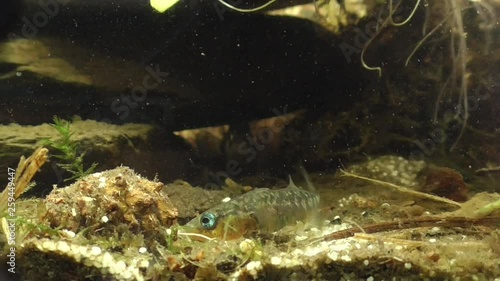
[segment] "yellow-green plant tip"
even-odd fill
[[[490,203],[484,206],[478,210],[477,209],[476,214],[482,216],[486,216],[490,214],[495,211],[500,209],[500,200],[497,200],[497,201]]]
[[[179,1],[180,0],[150,0],[150,4],[154,9],[160,13],[163,13]]]

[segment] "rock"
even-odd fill
[[[75,183],[67,187],[55,189],[49,194],[45,200],[47,211],[45,218],[51,227],[67,229],[77,233],[86,228],[101,229],[102,235],[110,235],[118,231],[122,225],[126,225],[128,230],[135,234],[142,233],[146,239],[156,237],[164,238],[159,231],[160,227],[169,227],[177,218],[178,212],[162,189],[164,185],[160,182],[147,180],[136,174],[130,169],[126,167],[120,167],[115,169],[92,174],[80,179]]]

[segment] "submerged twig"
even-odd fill
[[[378,184],[391,188],[400,192],[410,194],[417,197],[428,199],[435,201],[444,203],[458,207],[461,207],[461,203],[434,195],[414,190],[394,184],[387,182],[366,177],[347,172],[348,171],[341,170],[343,175],[372,182]]]
[[[36,149],[30,157],[26,159],[24,156],[21,156],[17,169],[12,172],[15,172],[15,176],[13,182],[10,182],[4,190],[0,195],[0,215],[7,207],[8,197],[13,195],[13,199],[16,199],[27,190],[30,185],[31,180],[38,171],[43,164],[47,161],[48,153],[48,149],[43,147]],[[12,194],[12,187],[14,187],[14,194]]]
[[[421,227],[468,227],[476,225],[497,225],[500,221],[500,217],[471,218],[463,217],[444,217],[440,216],[438,217],[423,217],[411,219],[386,222],[376,223],[363,226],[363,231],[361,231],[359,227],[354,227],[329,234],[323,237],[323,241],[328,241],[342,239],[352,237],[359,233],[369,234],[373,233],[390,231],[394,230],[407,229]]]

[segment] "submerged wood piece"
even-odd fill
[[[431,200],[456,206],[457,207],[461,207],[461,203],[455,202],[455,201],[444,198],[430,194],[417,191],[390,183],[362,176],[347,172],[342,170],[341,172],[346,176],[347,176],[368,181],[382,185],[398,191],[404,193],[410,194],[417,197]]]
[[[413,219],[393,221],[377,223],[364,226],[351,228],[332,233],[323,237],[323,241],[342,239],[354,236],[359,233],[364,233],[368,234],[380,232],[421,227],[471,227],[475,225],[482,225],[495,226],[499,224],[500,218],[498,217],[473,218],[459,217],[445,217],[439,216],[437,217],[424,217]]]
[[[8,199],[11,195],[16,200],[21,194],[25,192],[28,187],[31,180],[41,167],[47,160],[48,156],[48,149],[41,147],[37,148],[30,157],[26,159],[24,156],[21,156],[19,163],[16,170],[10,168],[15,175],[14,180],[8,184],[0,196],[0,214],[7,206]],[[14,187],[14,193],[13,195],[10,188]]]

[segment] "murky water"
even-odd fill
[[[359,280],[438,278],[445,279],[471,277],[490,281],[500,276],[498,269],[498,230],[495,224],[500,176],[500,109],[499,2],[495,0],[396,1],[354,0],[334,1],[159,1],[6,0],[0,6],[0,168],[0,182],[7,187],[0,197],[3,235],[0,242],[6,280],[53,280],[89,278],[95,280]],[[313,219],[284,219],[281,210],[290,210],[288,215],[311,210],[300,199],[255,192],[261,188],[280,189],[289,185],[289,176],[302,188],[321,197]],[[243,194],[270,202],[232,211],[223,204],[224,215],[209,210]],[[262,225],[272,221],[291,222],[276,232],[263,231]],[[186,230],[183,225],[194,218],[208,231]],[[219,236],[204,236],[216,225]],[[238,239],[227,239],[227,233],[237,233]]]

